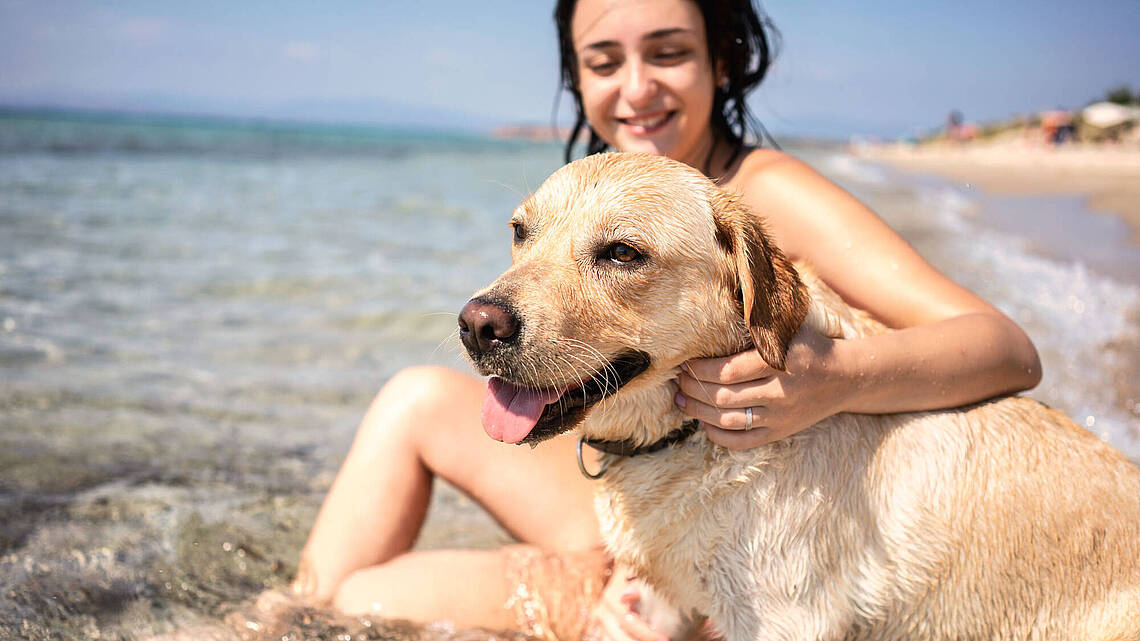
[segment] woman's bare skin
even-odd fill
[[[820,348],[825,337],[801,331],[788,350],[798,376],[774,372],[750,353],[689,362],[677,401],[687,414],[700,419],[713,441],[731,448],[752,447],[785,437],[839,411],[888,412],[948,407],[1034,386],[1041,376],[1035,348],[1016,323],[932,267],[866,206],[804,164],[778,150],[748,149],[738,156],[710,128],[711,97],[722,81],[710,57],[701,11],[689,0],[577,0],[571,29],[583,110],[593,130],[614,149],[662,154],[700,168],[763,215],[773,237],[787,255],[811,262],[822,279],[848,302],[864,309],[898,331],[886,336]],[[442,368],[413,368],[396,375],[377,396],[327,497],[304,550],[296,591],[346,611],[427,620],[446,618],[463,625],[528,629],[510,603],[518,584],[514,577],[533,565],[536,586],[558,599],[576,589],[588,599],[596,595],[586,575],[605,578],[606,564],[593,511],[591,485],[576,469],[573,436],[559,437],[532,450],[497,443],[485,435],[479,422],[484,383],[470,376]],[[476,500],[527,548],[480,551],[410,552],[425,516],[433,477],[444,478]],[[663,636],[638,616],[638,583],[617,567],[612,582],[592,612],[603,638],[662,641]],[[744,431],[745,408],[756,408],[757,429]]]
[[[503,606],[511,589],[503,582],[505,558],[503,550],[409,552],[421,527],[430,498],[432,478],[438,475],[473,497],[516,539],[545,550],[572,552],[598,550],[600,540],[592,506],[592,488],[576,467],[573,439],[564,435],[530,452],[488,439],[478,420],[485,387],[483,380],[445,368],[421,367],[402,371],[383,388],[364,417],[352,447],[322,507],[302,555],[302,566],[294,588],[317,602],[328,602],[345,611],[432,621],[445,611],[455,623],[502,628],[516,625]]]

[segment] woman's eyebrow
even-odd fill
[[[650,39],[658,39],[681,33],[688,33],[690,34],[695,33],[690,29],[677,27],[675,28],[667,28],[653,31],[646,35],[643,39],[649,40]]]
[[[675,28],[666,28],[653,31],[644,36],[642,40],[649,40],[665,38],[680,33],[694,33],[691,29],[677,27]],[[621,45],[616,40],[601,40],[585,45],[582,50],[593,49],[603,49]]]

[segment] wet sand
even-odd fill
[[[886,145],[861,147],[853,151],[861,157],[884,162],[907,171],[935,174],[997,194],[1030,195],[1084,195],[1091,210],[1117,215],[1132,228],[1131,243],[1140,244],[1140,149],[1073,146],[1058,148],[1024,145],[988,145],[979,143],[964,145]]]

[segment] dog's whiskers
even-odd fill
[[[567,355],[571,356],[590,369],[598,372],[595,376],[602,384],[602,409],[605,410],[605,404],[616,391],[620,388],[621,380],[620,374],[614,366],[598,349],[580,340],[569,338],[555,340],[555,342],[563,343],[570,347],[579,348],[581,356],[568,351]],[[596,360],[598,367],[590,367],[590,360]],[[583,403],[587,399],[583,388]]]
[[[458,327],[451,332],[435,346],[431,353],[434,357],[446,344],[451,351],[458,351],[459,347],[459,343],[458,339],[459,335],[459,331]]]
[[[560,377],[569,382],[573,381],[577,383],[579,389],[582,393],[584,404],[586,400],[585,389],[584,385],[587,380],[582,374],[578,373],[578,368],[575,368],[571,358],[580,363],[586,364],[584,360],[574,354],[568,352],[557,355],[561,365],[564,365],[571,372],[570,376],[561,375],[563,370],[559,368]]]
[[[578,389],[581,393],[584,405],[587,400],[585,385],[588,379],[577,373],[572,363],[567,357],[572,358],[581,363],[586,364],[585,360],[572,353],[568,353],[559,356],[559,359],[574,373],[574,377],[578,385]],[[567,381],[571,378],[567,376]]]
[[[486,182],[494,184],[507,190],[517,195],[520,199],[524,199],[526,196],[526,194],[518,189],[501,181],[493,179],[487,179]]]

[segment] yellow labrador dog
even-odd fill
[[[596,503],[608,550],[671,601],[706,615],[728,641],[777,639],[1140,639],[1140,469],[1066,417],[1029,399],[1009,397],[953,410],[878,416],[839,414],[780,442],[741,452],[715,446],[673,406],[677,368],[686,359],[731,354],[753,345],[771,366],[783,369],[787,344],[804,321],[829,337],[852,337],[888,331],[865,314],[850,308],[804,267],[791,265],[740,202],[688,166],[660,157],[607,153],[562,167],[513,213],[513,265],[465,306],[460,316],[460,335],[478,371],[491,376],[482,417],[489,436],[510,443],[532,443],[571,429],[606,453]]]

